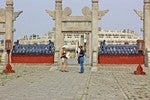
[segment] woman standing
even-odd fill
[[[68,58],[66,56],[66,50],[65,46],[63,46],[60,52],[61,60],[61,70],[60,71],[64,72],[68,72],[67,67],[67,60]]]

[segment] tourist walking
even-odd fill
[[[68,72],[67,67],[67,59],[68,59],[66,55],[66,50],[65,46],[63,46],[60,52],[61,62],[61,67],[60,71],[64,72]]]
[[[84,73],[84,57],[85,53],[83,49],[83,46],[80,46],[80,50],[78,59],[79,59],[80,68],[80,72],[78,73]]]

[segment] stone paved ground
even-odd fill
[[[14,68],[16,72],[15,74],[6,74],[0,73],[0,96],[0,100],[150,100],[150,81],[149,68],[145,67],[143,67],[147,74],[148,75],[134,75],[133,73],[136,69],[136,65],[101,65],[99,66],[97,71],[91,71],[91,69],[89,66],[85,66],[86,71],[82,74],[78,73],[79,69],[78,65],[69,65],[69,72],[60,72],[58,66],[55,66],[43,64],[44,65],[36,64],[31,65],[31,64],[26,65],[18,64],[13,66],[13,70]],[[2,68],[4,67],[0,68],[0,72],[5,68]]]
[[[148,73],[149,68],[144,68],[144,71],[146,71],[147,75],[134,75],[133,73],[136,68],[136,65],[121,65],[113,66],[109,65],[111,66],[101,66],[97,72],[92,73],[88,91],[87,100],[150,100],[150,77]]]

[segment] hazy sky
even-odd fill
[[[49,31],[51,31],[54,26],[54,22],[50,16],[45,12],[45,9],[54,10],[55,8],[55,0],[14,0],[14,7],[15,11],[23,11],[23,12],[17,19],[17,21],[15,21],[14,26],[16,30],[15,35],[15,39],[19,39],[19,38],[24,36],[25,35],[35,34],[39,34],[39,35],[47,33]],[[99,22],[99,26],[103,29],[117,30],[126,29],[130,29],[134,31],[138,34],[142,35],[142,32],[140,32],[140,28],[142,28],[142,22],[138,16],[134,13],[133,9],[137,9],[142,10],[143,8],[143,0],[99,0],[99,8],[100,10],[104,10],[108,9],[109,11],[106,15],[102,17],[102,18]],[[68,7],[72,8],[72,15],[82,15],[82,13],[81,9],[85,6],[87,6],[91,8],[91,0],[63,0],[63,8]],[[6,0],[0,0],[0,8],[4,8]]]

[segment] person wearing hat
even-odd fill
[[[68,58],[66,56],[66,50],[65,46],[63,46],[60,52],[61,62],[61,70],[60,71],[64,72],[68,72],[67,67],[67,60]]]

